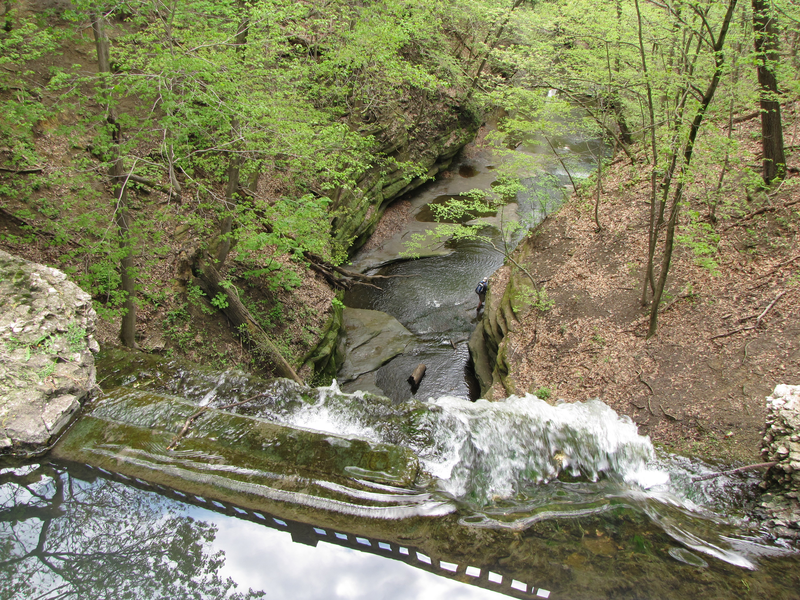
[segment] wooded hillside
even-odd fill
[[[0,198],[3,249],[63,268],[91,295],[106,324],[106,341],[118,338],[126,345],[237,364],[250,362],[282,376],[307,379],[315,367],[306,360],[341,306],[334,293],[347,276],[335,270],[367,236],[390,199],[439,172],[486,114],[503,114],[494,140],[499,150],[533,138],[560,157],[548,140],[565,127],[560,116],[579,108],[584,117],[571,127],[607,143],[609,154],[601,157],[591,217],[598,229],[605,164],[622,160],[649,182],[645,266],[638,284],[640,305],[658,308],[663,302],[676,244],[688,246],[711,272],[715,269],[719,222],[768,208],[775,190],[793,189],[794,120],[788,128],[780,107],[798,96],[799,7],[788,0],[665,1],[509,0],[279,2],[266,0],[125,0],[114,3],[54,0],[6,1],[0,35]],[[734,123],[750,118],[762,121],[758,165],[732,133]],[[649,310],[649,337],[658,331],[658,310]],[[232,325],[244,345],[224,333]]]

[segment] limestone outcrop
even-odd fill
[[[517,330],[522,312],[531,310],[530,305],[517,299],[524,296],[529,285],[526,276],[505,264],[490,279],[482,318],[470,337],[468,344],[476,375],[481,387],[481,397],[491,400],[534,391],[519,388],[511,372],[510,363],[514,350],[509,347],[507,333]],[[517,260],[524,260],[530,250],[527,246],[521,245],[517,250]]]
[[[767,408],[766,429],[762,447],[762,456],[765,461],[777,463],[767,471],[762,487],[765,491],[760,506],[766,517],[766,523],[776,536],[800,543],[800,503],[798,497],[800,493],[800,385],[778,385],[771,396],[767,398]]]
[[[100,349],[93,336],[96,318],[90,296],[73,283],[59,270],[31,262],[0,251],[0,453],[42,453],[69,422],[95,385],[94,353]]]

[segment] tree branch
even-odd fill
[[[701,476],[692,477],[691,481],[692,483],[706,480],[726,475],[730,475],[760,468],[770,468],[776,465],[778,462],[768,462],[764,463],[761,463],[749,465],[730,470],[712,473]]]

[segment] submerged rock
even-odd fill
[[[347,348],[345,361],[339,372],[338,379],[343,382],[352,380],[363,374],[374,371],[396,356],[406,351],[413,340],[414,335],[392,316],[380,311],[361,309],[345,308],[343,325],[347,336],[346,341]]]
[[[413,486],[419,469],[417,457],[406,448],[283,426],[260,419],[208,407],[199,410],[196,404],[164,395],[118,388],[105,396],[78,422],[58,445],[56,456],[150,479],[168,474],[182,479],[238,489],[242,486],[255,489],[268,482],[270,488],[310,487],[315,479],[344,480],[354,477],[405,487]]]
[[[237,370],[219,371],[135,351],[107,350],[97,360],[104,394],[90,403],[81,417],[52,451],[56,459],[84,464],[190,494],[261,509],[275,502],[345,514],[371,515],[380,518],[400,518],[416,515],[446,514],[455,510],[450,503],[435,499],[421,489],[428,477],[413,449],[394,443],[393,439],[377,440],[351,432],[333,432],[317,427],[315,422],[289,423],[286,415],[301,413],[330,395],[335,407],[366,404],[378,423],[398,430],[407,412],[396,410],[389,399],[357,397],[339,394],[335,385],[330,388],[310,388],[286,379],[267,380]]]
[[[0,453],[41,453],[66,426],[95,385],[95,370],[93,353],[100,349],[93,336],[96,318],[89,295],[67,279],[63,272],[0,251],[0,424]]]

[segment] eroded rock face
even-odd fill
[[[100,349],[93,336],[96,318],[90,296],[73,283],[61,271],[25,260],[0,251],[0,453],[41,453],[69,422],[95,384],[94,353]]]
[[[762,447],[762,455],[765,461],[778,463],[768,470],[762,485],[766,492],[761,500],[761,507],[766,514],[767,524],[778,537],[793,540],[795,544],[800,543],[800,503],[798,499],[800,488],[800,386],[778,385],[767,399],[767,410],[766,429]]]
[[[426,109],[412,102],[416,112],[423,113],[422,123],[409,125],[409,120],[399,117],[393,112],[377,123],[372,133],[380,141],[378,153],[397,160],[397,168],[392,171],[382,164],[367,170],[361,176],[357,187],[353,190],[341,189],[336,195],[330,212],[335,215],[332,224],[332,230],[335,240],[348,246],[351,255],[367,242],[374,231],[385,209],[392,201],[417,188],[448,168],[458,151],[474,138],[480,123],[454,100],[441,98],[439,103]],[[410,171],[406,167],[413,163],[418,169]]]

